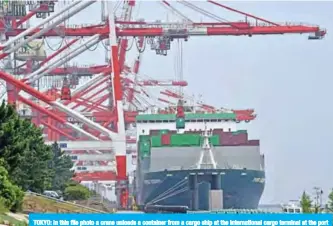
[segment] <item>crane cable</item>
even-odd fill
[[[114,13],[116,13],[116,12],[119,8],[120,4],[121,6],[121,1],[117,1],[116,6],[115,4],[113,11],[114,9]]]
[[[180,46],[179,45],[180,51],[180,61],[179,59],[180,63],[180,72],[179,79],[181,82],[184,78],[184,73],[183,69],[185,68],[183,68],[184,64],[183,66],[184,61],[183,52],[183,40],[178,39],[178,42]],[[183,86],[179,86],[179,95],[183,96]]]
[[[138,42],[138,40],[135,36],[135,41],[137,49],[139,53],[143,53],[144,52],[146,48],[146,44],[148,43],[148,39],[146,42],[144,39],[143,43],[143,47],[141,49]]]
[[[177,50],[175,54],[174,61],[175,61],[174,66],[174,73],[176,77],[176,81],[182,81],[183,79],[183,44],[182,40],[177,39]],[[181,86],[179,86],[177,92],[178,90],[177,94],[181,96],[183,96],[183,87]]]
[[[60,55],[61,58],[62,56],[67,58],[70,51],[70,48],[66,48]],[[64,27],[68,27],[67,26],[70,22],[70,16],[68,19],[63,22]],[[69,65],[70,61],[71,60],[66,61],[62,66],[64,68],[65,68]],[[59,81],[59,79],[57,80],[54,79],[52,83],[58,85]],[[68,3],[68,1],[66,0],[64,1],[63,2],[63,7],[67,7],[66,6]],[[65,16],[69,16],[70,12],[69,8],[66,12],[63,13],[68,14]],[[66,32],[64,32],[64,37],[66,34]],[[67,45],[66,41],[65,42]],[[61,79],[62,81],[62,78]]]
[[[163,1],[159,3],[168,10],[170,11],[174,14],[180,18],[182,18],[187,23],[193,24],[194,22],[182,13],[179,10],[172,6],[167,1]]]
[[[48,48],[52,51],[58,51],[63,45],[65,38],[61,38],[63,39],[57,44],[52,44],[53,46],[52,48],[48,40],[47,39],[46,37],[44,40]],[[57,45],[57,46],[59,47],[55,48],[53,47]]]
[[[191,8],[191,9],[200,13],[204,15],[220,22],[226,22],[230,23],[231,22],[227,20],[216,15],[209,12],[208,11],[198,7],[198,6],[195,5],[191,3],[184,0],[180,0],[176,1],[183,5],[189,7],[187,8]]]
[[[123,49],[127,52],[131,50],[133,46],[135,38],[134,36],[132,39],[131,37],[131,41],[130,45],[127,45],[127,48],[122,47],[121,42],[121,41],[125,39],[130,40],[126,38],[123,39],[120,39],[120,44],[118,41],[118,45],[120,49]]]

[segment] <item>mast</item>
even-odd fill
[[[202,134],[203,140],[202,149],[200,155],[199,160],[197,163],[197,169],[216,169],[217,167],[211,147],[209,138],[212,136],[212,131],[208,131],[207,126],[205,126],[205,129],[203,133]]]

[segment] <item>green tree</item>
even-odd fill
[[[326,207],[329,212],[333,212],[333,188],[329,194],[328,199],[328,201]]]
[[[8,210],[5,205],[5,201],[6,202],[4,198],[0,197],[0,214],[2,214],[8,212]]]
[[[301,204],[302,212],[305,213],[312,213],[312,201],[309,195],[304,191],[301,197],[300,206]]]
[[[1,168],[0,175],[0,192],[1,202],[6,204],[6,208],[16,210],[20,208],[23,197],[22,189],[36,192],[40,192],[52,187],[55,189],[64,190],[66,184],[74,174],[70,170],[73,165],[70,157],[63,154],[57,144],[51,146],[45,145],[41,130],[35,126],[28,120],[21,119],[13,107],[2,102],[0,106],[0,164]],[[84,193],[83,197],[88,197],[81,185],[76,185],[80,193]]]
[[[65,187],[64,196],[65,200],[85,200],[89,198],[90,198],[91,194],[88,188],[87,188],[80,184],[73,181],[72,181],[68,183],[66,189]]]
[[[18,166],[12,174],[12,180],[21,187],[25,190],[30,190],[36,192],[43,192],[45,189],[50,188],[52,181],[52,171],[49,167],[49,162],[52,158],[52,152],[51,147],[44,144],[44,141],[40,134],[38,137],[38,131],[35,126],[31,131],[32,135],[34,133],[36,134],[31,138],[31,142],[28,143],[28,148],[24,151],[20,162]]]
[[[11,183],[8,176],[8,173],[4,167],[0,166],[0,190],[1,204],[4,206],[1,208],[5,208],[15,212],[16,211],[21,209],[23,199],[24,195],[23,191],[17,186]]]
[[[29,189],[36,192],[40,192],[50,186],[51,182],[51,173],[48,164],[49,160],[52,159],[52,151],[50,147],[44,144],[41,130],[33,125],[30,121],[21,119],[12,106],[3,104],[5,103],[3,102],[0,107],[0,156],[3,160],[3,165],[8,172],[9,177],[11,181],[21,187],[25,190]]]
[[[57,143],[56,142],[50,147],[52,148],[53,156],[52,160],[50,161],[49,166],[52,171],[52,177],[53,177],[51,186],[53,190],[59,190],[64,191],[66,184],[70,181],[73,176],[73,171],[71,171],[72,166],[73,168],[73,163],[70,156],[64,154],[64,153],[59,147]]]
[[[0,156],[3,160],[3,166],[5,167],[9,174],[16,168],[20,160],[20,157],[25,148],[27,140],[23,137],[23,139],[21,135],[18,130],[20,126],[19,125],[21,121],[15,111],[13,107],[9,105],[7,107],[3,101],[0,107]]]

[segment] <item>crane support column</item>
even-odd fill
[[[114,96],[114,101],[117,111],[118,125],[117,123],[118,131],[118,136],[121,140],[119,142],[115,142],[115,146],[117,169],[118,179],[125,180],[127,176],[126,155],[126,140],[125,131],[124,116],[122,98],[122,87],[120,75],[120,70],[118,56],[118,46],[116,37],[115,16],[113,10],[113,6],[112,1],[107,1],[108,10],[109,14],[108,18],[109,24],[109,38],[111,49],[111,54],[112,76],[112,81]]]

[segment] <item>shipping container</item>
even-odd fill
[[[220,141],[220,136],[218,135],[214,135],[210,137],[209,140],[210,144],[213,146],[221,146]],[[203,144],[204,139],[202,136],[200,139],[200,146],[204,145]]]
[[[218,134],[220,139],[220,145],[224,146],[235,145],[244,145],[248,143],[248,136],[247,132],[244,131],[246,130],[241,130],[241,132],[236,134],[234,133],[236,132],[222,132]]]
[[[242,134],[238,134],[237,137],[237,142],[240,144],[244,144],[248,143],[248,134],[246,133],[240,133]]]
[[[220,137],[218,135],[214,135],[209,138],[210,140],[211,145],[214,146],[220,146]]]
[[[220,132],[216,135],[218,135],[220,139],[219,138],[220,142],[220,146],[227,146],[231,143],[230,140],[231,142],[232,133],[230,132]]]
[[[174,134],[172,135],[171,136],[171,146],[196,146],[200,145],[200,135],[194,134]]]
[[[247,144],[250,146],[259,146],[260,144],[260,140],[249,140]]]
[[[222,129],[214,129],[213,132],[214,135],[223,133],[224,130]]]
[[[191,146],[196,146],[200,145],[200,140],[201,138],[200,134],[187,134],[187,138],[188,142],[190,145]]]
[[[152,147],[160,147],[162,146],[161,139],[161,135],[156,135],[158,136],[153,136],[151,137],[151,141]]]
[[[181,145],[182,143],[182,138],[180,134],[175,134],[171,135],[170,139],[171,141],[171,146],[183,146]]]
[[[185,119],[183,118],[177,118],[176,121],[176,129],[184,129],[185,127]]]
[[[142,158],[146,157],[150,157],[151,148],[150,147],[150,141],[142,141],[140,142],[139,143],[139,156]]]
[[[239,134],[237,135],[232,135],[222,136],[222,145],[227,145],[225,146],[232,145],[239,145],[246,144],[247,142],[247,134]]]
[[[138,147],[140,151],[143,150],[147,149],[147,147],[150,147],[150,141],[141,141],[139,142],[138,143]]]
[[[162,134],[161,137],[161,142],[163,146],[169,146],[171,143],[171,135],[169,134]]]
[[[149,141],[150,139],[150,135],[140,135],[139,137],[139,141]]]

